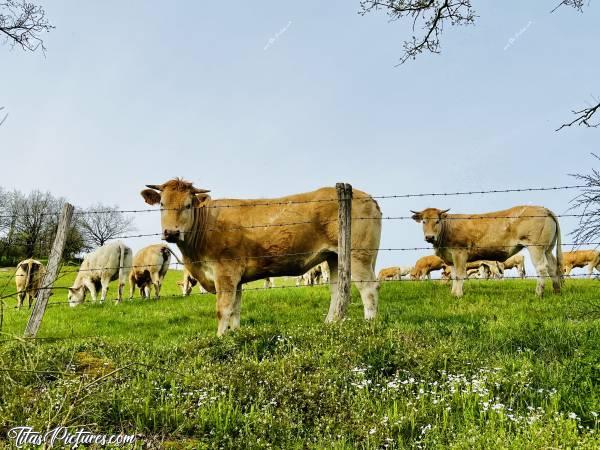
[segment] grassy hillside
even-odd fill
[[[59,425],[85,426],[99,432],[138,433],[142,441],[160,448],[355,448],[599,448],[600,378],[600,284],[595,280],[568,280],[563,295],[535,298],[533,280],[476,281],[467,282],[465,299],[451,299],[448,286],[435,282],[407,282],[383,284],[380,297],[380,318],[373,324],[364,323],[356,289],[348,320],[334,327],[323,324],[329,301],[327,287],[277,289],[245,292],[242,307],[242,330],[217,339],[214,296],[206,295],[146,301],[82,305],[74,309],[58,302],[66,301],[66,291],[57,290],[46,313],[38,342],[13,339],[24,330],[29,311],[14,309],[15,299],[7,299],[0,345],[0,446],[11,426],[27,424],[42,430]],[[170,272],[163,293],[178,294],[179,272]],[[60,278],[58,286],[70,286],[74,273]],[[0,274],[1,288],[8,273]]]

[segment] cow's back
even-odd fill
[[[226,259],[233,262],[247,258],[244,264],[244,281],[263,278],[267,276],[300,275],[327,259],[327,254],[336,253],[338,242],[338,204],[336,188],[322,188],[315,191],[278,198],[241,200],[227,199],[210,200],[206,205],[210,215],[202,250],[191,258],[182,251],[189,264],[196,260],[219,260]],[[365,261],[374,269],[381,232],[381,213],[375,200],[363,192],[355,189],[353,193],[352,216],[360,219],[352,220],[352,248],[357,249],[363,248],[369,250],[353,250],[352,259]]]
[[[125,247],[124,252],[126,257],[126,251],[127,247],[119,241],[103,245],[86,256],[80,268],[79,276],[83,278],[97,279],[106,274],[110,274],[112,281],[118,277],[120,267],[121,251],[122,247]]]
[[[161,272],[161,275],[165,275],[162,272],[166,272],[164,265],[166,264],[168,268],[168,263],[170,260],[170,253],[166,245],[162,244],[153,244],[138,251],[133,258],[133,270],[137,275],[149,270],[150,273]]]

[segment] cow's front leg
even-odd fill
[[[101,302],[104,302],[106,298],[109,284],[110,282],[110,278],[105,278],[101,279]]]
[[[468,259],[466,252],[458,252],[453,255],[454,277],[452,288],[452,294],[459,298],[463,296],[463,285],[467,275],[466,268],[467,259]]]
[[[233,308],[232,314],[229,321],[229,327],[232,331],[240,327],[241,304],[242,290],[242,285],[240,282],[236,290]]]
[[[96,302],[97,298],[97,294],[96,287],[95,283],[89,280],[85,280],[87,281],[84,281],[84,289],[86,288],[89,290],[91,298],[93,302]]]
[[[232,276],[227,275],[218,277],[215,281],[215,285],[217,296],[216,308],[217,312],[218,326],[217,335],[222,336],[228,329],[230,324],[230,320],[234,310],[237,290],[239,282],[239,278],[234,280]]]

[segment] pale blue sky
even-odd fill
[[[599,130],[573,128],[557,133],[553,129],[570,118],[569,111],[600,94],[600,61],[598,57],[600,5],[593,1],[583,15],[567,7],[549,14],[556,1],[472,1],[479,16],[476,26],[445,30],[441,55],[426,55],[395,69],[403,39],[410,35],[409,23],[389,22],[384,14],[358,15],[359,0],[284,2],[182,2],[132,1],[76,2],[41,0],[56,29],[46,36],[47,56],[0,46],[0,102],[10,114],[0,131],[0,149],[4,166],[0,186],[28,191],[34,188],[50,191],[82,206],[99,201],[127,208],[145,208],[138,192],[146,185],[179,175],[213,191],[213,197],[269,197],[304,191],[344,180],[372,194],[380,194],[573,184],[568,174],[587,169],[594,163],[589,152],[598,151]],[[489,211],[523,203],[542,204],[562,214],[573,192],[560,192],[380,201],[385,215],[406,215],[408,210],[434,206],[461,212]],[[425,246],[419,226],[412,222],[385,221],[382,247]],[[425,252],[387,253],[381,254],[378,266],[409,263]],[[145,234],[160,231],[158,213],[137,217],[138,231]],[[566,242],[575,219],[562,220]],[[135,250],[150,241],[138,239],[129,243]],[[513,44],[505,50],[510,38],[518,35]]]

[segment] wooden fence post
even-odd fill
[[[339,321],[345,317],[351,297],[351,221],[352,199],[352,185],[345,183],[337,183],[336,186],[339,208],[338,215],[338,225],[339,229],[338,238],[338,297],[333,316],[333,321]]]
[[[52,288],[53,283],[57,276],[67,236],[70,226],[74,210],[73,204],[65,203],[63,208],[54,242],[49,257],[45,275],[41,283],[42,288],[38,291],[36,300],[24,334],[25,337],[35,337],[41,324]]]

